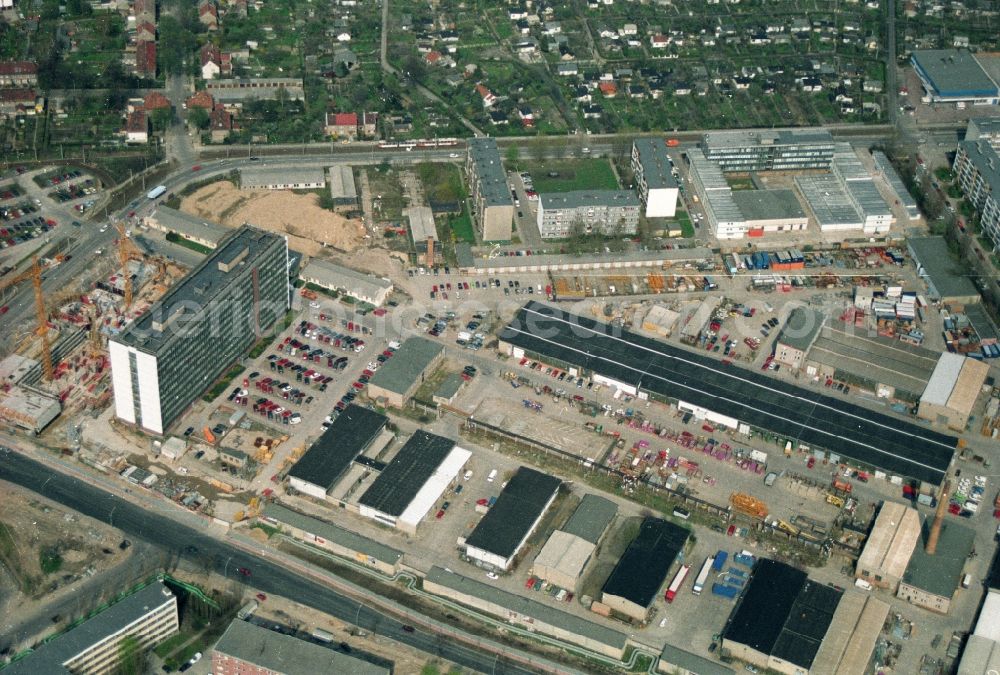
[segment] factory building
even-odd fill
[[[291,487],[317,499],[324,500],[353,463],[381,437],[388,421],[384,415],[351,403],[343,411],[292,467],[287,474]]]
[[[353,675],[390,675],[391,669],[385,666],[376,665],[357,657],[291,635],[287,635],[244,620],[237,619],[232,622],[212,649],[211,655],[212,673],[216,675],[315,675],[321,673],[349,673]]]
[[[907,237],[907,248],[917,268],[917,273],[928,285],[928,297],[932,300],[946,304],[971,305],[981,302],[981,297],[976,287],[967,276],[956,273],[957,262],[950,251],[944,237]]]
[[[358,191],[352,167],[345,164],[339,164],[330,166],[327,174],[330,187],[330,195],[334,203],[334,210],[342,213],[356,210],[359,205]]]
[[[663,306],[654,304],[647,313],[643,319],[641,325],[642,330],[649,332],[660,337],[669,337],[673,331],[680,316],[679,312],[673,310]]]
[[[261,189],[278,190],[301,189],[306,190],[324,188],[327,184],[323,167],[309,168],[305,167],[299,168],[274,168],[262,166],[240,168],[240,188],[245,189]]]
[[[927,49],[914,51],[911,56],[911,63],[920,80],[924,93],[922,100],[926,103],[950,103],[980,105],[996,105],[1000,99],[1000,90],[995,82],[987,73],[975,56],[968,49]]]
[[[659,518],[647,517],[643,521],[639,532],[620,559],[601,590],[601,603],[613,611],[643,624],[647,620],[651,606],[675,561],[681,553],[690,533],[688,529]]]
[[[803,307],[796,307],[789,315],[776,340],[774,351],[774,362],[797,370],[803,365],[806,355],[812,347],[826,319],[823,313]]]
[[[538,525],[557,495],[561,483],[558,479],[522,465],[503,489],[495,503],[477,525],[468,538],[460,542],[469,558],[484,566],[506,571],[510,570],[529,537]]]
[[[891,474],[937,485],[941,483],[954,456],[958,438],[826,395],[825,388],[805,388],[684,349],[545,304],[530,301],[515,314],[511,322],[499,331],[498,350],[517,359],[526,356],[639,398],[674,404],[701,420],[748,435],[755,428],[808,444],[814,453],[829,454],[830,460],[878,468]]]
[[[537,223],[542,238],[564,238],[574,233],[576,227],[582,227],[583,234],[599,233],[610,236],[631,235],[635,233],[638,226],[641,203],[633,192],[622,190],[583,190],[557,193],[544,193],[539,196],[537,215]]]
[[[360,272],[326,260],[314,258],[301,270],[299,276],[304,282],[348,296],[377,307],[385,303],[393,288],[392,280]]]
[[[810,169],[828,169],[833,158],[834,142],[830,132],[824,129],[788,129],[771,131],[725,131],[708,133],[703,136],[702,147],[704,157],[715,163],[725,172],[780,171],[800,171]]]
[[[689,153],[689,175],[695,191],[700,197],[710,229],[718,239],[735,239],[745,237],[748,229],[746,221],[733,196],[733,191],[726,180],[721,168],[717,163],[694,153]]]
[[[958,666],[957,675],[991,675],[1000,671],[1000,550],[996,550],[984,584],[987,590],[974,630],[968,637],[962,657]]]
[[[1000,158],[996,149],[986,139],[976,141],[965,141],[959,144],[954,166],[954,170],[963,193],[975,207],[979,213],[981,227],[991,241],[994,252],[1000,250]]]
[[[892,211],[885,202],[874,183],[873,177],[864,166],[850,145],[841,142],[837,147],[832,164],[833,175],[840,181],[851,204],[859,215],[863,232],[867,235],[888,233],[893,221]]]
[[[455,445],[453,441],[418,429],[389,462],[359,499],[359,511],[361,515],[414,536],[420,523],[447,489],[452,486],[471,456],[471,452]]]
[[[563,528],[552,534],[535,559],[531,571],[533,575],[559,588],[575,591],[587,565],[615,517],[618,508],[612,501],[588,493]]]
[[[387,405],[402,408],[424,381],[427,374],[432,371],[444,360],[444,347],[440,344],[421,337],[410,337],[404,341],[393,357],[379,368],[368,383],[368,397],[377,400],[384,400]]]
[[[660,656],[657,666],[657,671],[664,675],[735,675],[735,671],[724,664],[720,663],[669,644],[665,644]]]
[[[956,431],[963,431],[967,425],[978,396],[989,373],[990,367],[988,363],[961,355],[947,352],[942,354],[920,399],[918,413],[920,418]]]
[[[121,333],[108,339],[116,417],[154,434],[162,434],[191,404],[207,388],[275,324],[289,309],[289,258],[286,238],[244,225],[232,232],[181,281]]]
[[[921,537],[911,557],[896,593],[896,597],[927,610],[941,614],[948,614],[953,596],[960,585],[968,559],[974,548],[975,532],[959,522],[957,518],[944,519],[945,502],[940,502],[935,518],[924,520],[921,532]]]
[[[644,217],[649,218],[665,217],[670,218],[675,216],[679,192],[678,184],[673,173],[673,165],[666,148],[665,140],[661,138],[641,138],[633,140],[631,159],[631,166],[635,177],[639,198],[645,206]]]
[[[199,218],[181,211],[158,204],[153,212],[145,218],[145,223],[151,228],[166,233],[173,232],[188,240],[214,250],[229,231],[225,226]]]
[[[855,577],[865,581],[876,587],[888,589],[892,593],[896,592],[915,548],[920,538],[921,527],[919,514],[915,509],[898,503],[886,501],[882,503],[877,517],[856,565]]]
[[[418,262],[433,267],[439,255],[438,249],[438,237],[432,209],[428,206],[411,206],[402,211],[408,220],[410,236],[417,254]]]
[[[466,171],[470,188],[470,197],[473,207],[473,214],[478,230],[483,241],[509,241],[511,238],[514,208],[511,192],[507,182],[496,140],[492,138],[471,138],[466,141],[467,147]]]
[[[746,224],[746,236],[757,237],[767,234],[806,230],[808,219],[793,190],[787,189],[762,189],[760,190],[737,190],[732,192],[732,197]]]
[[[177,597],[160,581],[156,581],[108,606],[100,612],[53,639],[48,640],[27,655],[3,669],[5,675],[66,675],[84,673],[88,675],[107,675],[118,672],[122,665],[123,645],[126,639],[131,639],[140,652],[150,649],[179,632]]]

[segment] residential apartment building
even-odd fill
[[[562,238],[571,235],[575,224],[579,223],[587,234],[598,232],[607,235],[633,235],[637,229],[641,205],[639,198],[633,192],[622,190],[583,190],[569,192],[540,194],[536,221],[542,238]]]
[[[975,118],[969,120],[964,141],[986,140],[996,151],[1000,152],[1000,118]]]
[[[22,61],[4,61],[0,63],[0,87],[34,87],[38,84],[37,71],[37,66],[34,62]]]
[[[510,188],[507,182],[496,141],[492,138],[469,138],[467,142],[467,154],[466,167],[476,227],[484,241],[507,241],[511,239],[514,206]]]
[[[729,131],[708,133],[703,136],[702,149],[705,157],[717,163],[723,172],[776,171],[797,171],[809,169],[826,169],[830,167],[834,152],[834,142],[830,132],[824,129],[795,129],[769,132],[747,131]]]
[[[675,216],[679,190],[677,182],[673,174],[673,164],[668,154],[664,139],[654,138],[640,138],[633,141],[631,160],[631,165],[634,173],[639,197],[645,206],[645,218],[663,217],[671,218]]]
[[[180,631],[176,597],[162,582],[157,581],[116,602],[103,611],[56,638],[46,642],[27,656],[4,668],[5,675],[51,675],[68,674],[104,675],[118,671],[123,653],[123,643],[128,637],[139,651],[151,648]]]
[[[245,225],[232,233],[179,283],[121,333],[109,340],[116,414],[119,419],[155,434],[162,434],[208,386],[249,349],[289,308],[289,257],[286,238]]]
[[[988,140],[963,141],[959,145],[954,167],[962,191],[979,213],[982,230],[991,240],[994,251],[1000,251],[1000,156]]]

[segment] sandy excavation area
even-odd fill
[[[316,194],[296,194],[290,191],[252,190],[240,190],[230,181],[219,181],[203,187],[182,200],[181,211],[231,227],[238,227],[246,222],[264,229],[288,235],[290,247],[308,256],[316,256],[326,246],[345,252],[352,252],[364,243],[365,229],[362,221],[349,219],[320,207]]]

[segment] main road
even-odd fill
[[[478,650],[453,640],[446,639],[412,619],[405,621],[338,592],[277,560],[271,560],[265,552],[252,553],[171,518],[142,507],[94,485],[56,471],[16,451],[0,449],[0,481],[7,481],[38,493],[71,509],[117,528],[130,537],[143,540],[195,565],[218,574],[236,584],[244,584],[254,592],[261,591],[284,597],[432,655],[481,672],[518,674],[540,672],[484,650]],[[28,637],[26,629],[16,626],[0,636],[0,650],[19,643]],[[410,624],[417,624],[413,631],[403,629]],[[241,569],[250,571],[250,577],[240,574]],[[544,662],[549,669],[559,667],[549,662]]]

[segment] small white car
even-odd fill
[[[473,475],[473,473],[471,470],[467,470],[464,474],[463,479],[467,481],[471,479]]]
[[[309,304],[310,307],[316,309],[320,307],[320,306],[319,302],[315,301],[311,301]]]
[[[491,572],[487,572],[487,577],[492,580],[498,580],[499,578],[499,574],[498,576],[495,572],[489,571]]]

